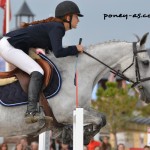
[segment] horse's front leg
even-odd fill
[[[89,107],[88,108],[84,108],[84,125],[85,123],[84,128],[84,144],[87,145],[90,141],[90,139],[96,135],[100,130],[100,129],[106,125],[106,119],[104,114],[102,113],[100,113],[93,109]],[[63,131],[60,137],[61,138],[63,143],[72,143],[73,137],[73,129],[71,124],[72,124],[70,121],[70,125],[66,126],[64,126]]]
[[[97,126],[101,125],[102,127],[105,126],[106,122],[106,118],[104,114],[99,112],[98,112],[90,107],[86,107],[85,109],[84,107],[84,124],[90,124],[99,125]],[[72,124],[73,124],[73,113],[71,110],[70,113],[63,114],[63,116],[61,115],[58,117],[62,116],[63,120],[60,121],[60,123],[67,124],[65,125]],[[63,117],[66,116],[68,117]]]

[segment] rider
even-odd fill
[[[40,118],[40,112],[39,114],[37,103],[39,99],[39,93],[42,88],[44,70],[28,55],[29,48],[39,48],[51,50],[57,58],[60,57],[64,57],[79,54],[77,53],[83,52],[83,45],[77,45],[69,46],[65,48],[62,47],[62,39],[65,34],[65,31],[72,30],[70,29],[76,28],[79,21],[78,17],[83,17],[78,7],[74,2],[70,1],[63,1],[56,6],[55,13],[55,17],[51,17],[44,20],[36,21],[29,23],[24,23],[23,27],[14,31],[7,33],[0,41],[0,54],[5,60],[19,68],[25,72],[30,75],[30,80],[28,90],[28,101],[27,110],[25,114],[25,119],[26,123],[30,123],[37,122]]]

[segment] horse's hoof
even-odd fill
[[[41,123],[39,122],[47,122],[45,123],[49,122],[52,122],[53,120],[53,118],[48,116],[38,116],[40,115],[34,116],[29,114],[28,116],[25,116],[25,122],[28,124],[30,124],[38,122]],[[42,124],[43,124],[44,123],[42,123]]]
[[[39,120],[43,120],[43,117],[35,116],[31,116],[33,115],[25,117],[25,122],[28,124],[30,124],[38,122]]]
[[[62,135],[62,141],[64,144],[68,144],[72,145],[73,141],[73,127],[71,126],[66,126],[63,128]]]
[[[53,124],[53,118],[52,118],[48,116],[44,116],[42,119],[38,120],[38,124],[39,130],[37,132],[33,133],[32,133],[34,137],[35,137],[42,133],[46,131],[49,131]]]

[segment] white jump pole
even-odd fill
[[[148,127],[147,130],[147,145],[150,146],[150,127]]]
[[[50,131],[48,131],[41,133],[39,136],[39,150],[49,150],[50,146]]]
[[[83,150],[83,108],[76,108],[73,112],[73,150]]]
[[[43,150],[41,149],[45,150],[46,142],[46,132],[44,132],[40,134],[39,137],[39,149],[40,149]]]
[[[83,141],[83,127],[84,121],[83,123],[84,116],[83,118],[84,110],[83,108],[79,108],[78,103],[78,73],[76,68],[76,74],[75,78],[76,76],[75,82],[76,80],[76,108],[73,112],[73,150],[83,150],[83,144],[84,146]],[[79,44],[81,44],[82,40],[80,37]]]

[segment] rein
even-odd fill
[[[133,88],[134,87],[140,83],[145,81],[150,80],[150,77],[142,79],[141,79],[139,67],[138,62],[138,58],[137,54],[142,52],[146,52],[148,50],[143,50],[137,51],[136,42],[133,42],[133,60],[131,64],[132,65],[129,65],[121,74],[119,70],[116,70],[106,64],[97,58],[90,54],[85,51],[83,51],[83,53],[97,61],[105,66],[111,70],[110,73],[111,71],[114,75],[115,73],[115,76],[119,76],[121,78],[125,80],[133,83],[131,87]],[[135,61],[135,68],[136,78],[136,82],[130,79],[123,74],[123,73],[129,69],[134,63]]]

